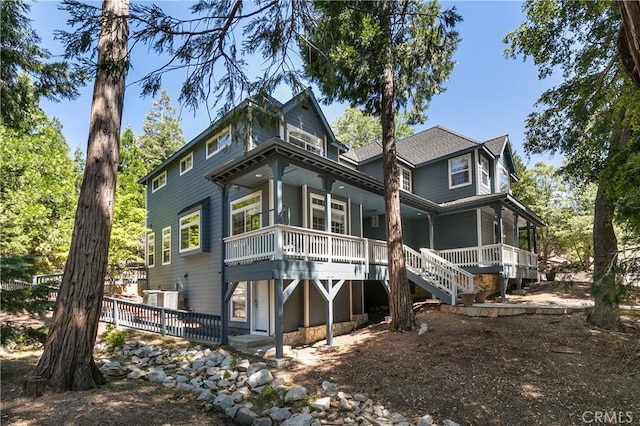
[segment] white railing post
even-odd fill
[[[116,328],[117,327],[119,326],[119,313],[118,302],[116,298],[112,299],[113,305],[113,322]]]
[[[276,226],[274,232],[275,230],[275,248],[274,259],[276,260],[280,260],[282,259],[283,247],[283,230],[280,226]]]
[[[363,242],[363,249],[365,269],[365,270],[368,275],[370,258],[369,253],[369,244],[368,239],[364,239]]]

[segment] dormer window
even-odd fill
[[[479,168],[478,172],[480,184],[488,189],[490,186],[489,163],[489,161],[484,157],[480,155]]]
[[[298,128],[290,126],[288,133],[288,138],[289,142],[306,150],[314,153],[319,155],[323,155],[323,139],[319,137],[304,131]]]
[[[510,181],[509,174],[507,170],[504,166],[500,165],[499,164],[498,171],[498,176],[499,192],[509,192],[510,190]]]
[[[412,173],[410,169],[401,165],[399,165],[400,188],[401,189],[408,192],[412,192]]]
[[[454,158],[449,160],[449,188],[451,189],[471,184],[471,175],[470,171],[471,161],[471,154],[466,154],[466,155]]]

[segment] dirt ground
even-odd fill
[[[427,323],[427,333],[390,333],[385,323],[372,324],[349,335],[337,337],[331,350],[321,345],[292,351],[296,359],[287,373],[291,382],[305,386],[313,393],[325,379],[335,383],[344,391],[366,393],[390,409],[403,414],[412,420],[429,413],[439,422],[448,418],[462,425],[557,425],[594,424],[597,416],[611,420],[613,415],[626,424],[640,424],[640,313],[636,311],[623,316],[628,332],[609,332],[592,328],[585,323],[582,313],[560,316],[527,316],[491,318],[475,318],[439,312],[438,307],[424,306],[417,314],[419,323]],[[57,394],[48,393],[36,400],[22,397],[22,381],[34,368],[39,352],[1,354],[1,425],[128,425],[147,424],[170,425],[229,425],[228,420],[201,411],[189,395],[146,382],[110,378],[106,386],[88,392]],[[536,285],[527,296],[510,296],[508,302],[565,303],[572,305],[589,301],[584,287],[577,285],[567,287],[557,284]]]

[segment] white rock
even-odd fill
[[[198,396],[197,399],[199,401],[208,401],[214,399],[214,396],[209,389],[204,389],[206,390],[201,391]]]
[[[291,416],[290,408],[288,407],[280,408],[276,407],[272,407],[272,408],[269,413],[269,416],[275,421],[281,421],[289,419]]]
[[[285,398],[284,397],[285,402],[296,401],[302,400],[306,398],[308,393],[307,389],[303,387],[297,387],[290,390],[286,393]]]
[[[443,421],[442,425],[445,426],[461,426],[453,420],[447,419]]]
[[[434,420],[432,416],[427,414],[422,417],[417,421],[416,426],[431,426],[434,422]]]
[[[317,410],[328,410],[330,407],[331,398],[329,397],[324,397],[316,400],[311,403],[311,406]]]
[[[326,381],[323,381],[322,386],[323,390],[329,394],[331,395],[333,394],[337,394],[338,390],[338,387],[334,384],[330,382]]]
[[[256,372],[249,376],[247,380],[247,384],[252,388],[264,385],[272,381],[273,377],[270,371],[266,369],[263,369]]]
[[[293,415],[282,423],[281,426],[311,426],[314,421],[313,417],[307,413],[299,413]]]
[[[164,372],[163,371],[151,370],[152,371],[148,371],[145,375],[146,379],[150,381],[150,382],[161,383],[165,381],[166,376]]]

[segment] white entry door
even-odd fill
[[[270,285],[270,281],[253,281],[252,286],[251,299],[252,315],[251,314],[252,322],[251,332],[254,334],[260,334],[269,335],[271,328],[271,308]]]

